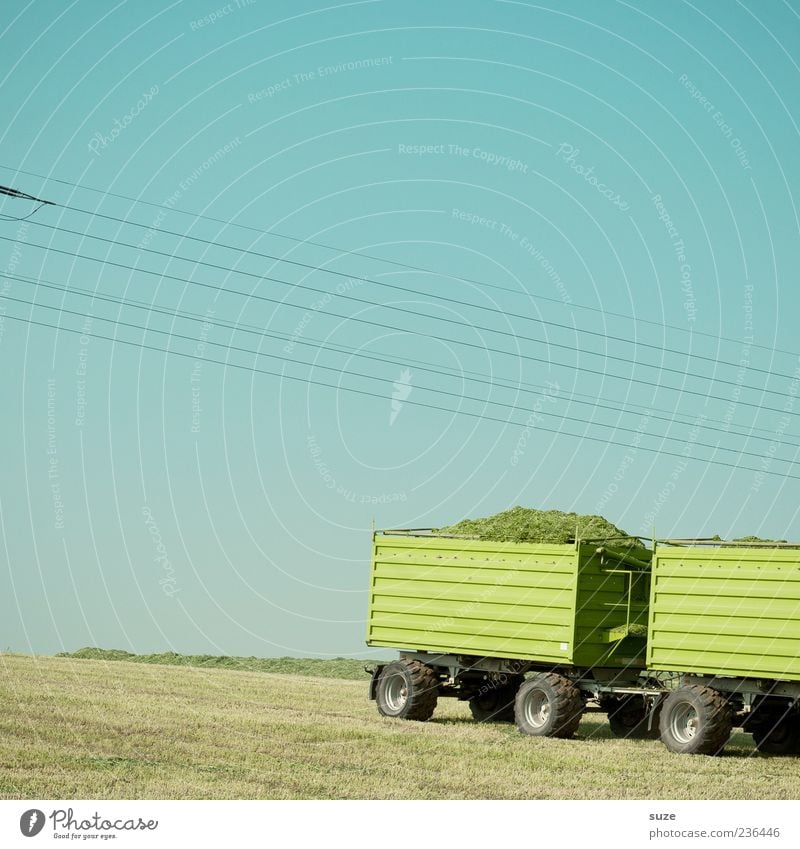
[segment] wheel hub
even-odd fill
[[[551,709],[550,701],[545,693],[541,691],[535,691],[529,694],[525,704],[525,718],[530,725],[536,728],[540,728],[547,724],[550,717]]]
[[[400,712],[405,705],[408,697],[408,688],[404,676],[397,674],[387,681],[385,692],[385,699],[388,706],[393,712]]]
[[[698,732],[700,719],[696,709],[689,703],[684,703],[673,712],[671,724],[671,731],[673,736],[681,743],[687,743],[691,742]]]

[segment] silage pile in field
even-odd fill
[[[484,518],[466,519],[447,527],[439,528],[438,533],[476,538],[489,541],[564,544],[572,541],[576,538],[589,539],[624,538],[615,540],[614,544],[643,547],[642,543],[601,516],[570,513],[554,510],[541,510],[517,506],[509,510]]]

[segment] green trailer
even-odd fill
[[[658,737],[674,753],[721,753],[736,724],[751,733],[760,752],[800,754],[800,545],[735,543],[706,540],[662,540],[649,549],[631,546],[630,540],[580,540],[564,545],[500,543],[442,536],[429,531],[382,531],[374,534],[367,632],[369,646],[399,648],[401,659],[373,668],[369,694],[384,716],[429,720],[441,696],[468,700],[473,716],[480,721],[513,720],[528,735],[572,737],[585,709],[606,711],[615,736]]]
[[[653,557],[648,629],[647,666],[653,671],[668,671],[679,676],[681,687],[669,695],[662,710],[662,739],[672,751],[715,753],[723,748],[735,723],[752,733],[759,751],[800,754],[800,558],[799,545],[722,542],[715,540],[666,540],[658,543]]]
[[[382,531],[374,534],[367,633],[368,646],[400,648],[401,660],[375,668],[370,692],[382,715],[429,719],[439,697],[451,696],[468,701],[477,720],[513,719],[520,688],[529,697],[519,709],[518,723],[531,732],[571,736],[590,698],[609,713],[615,732],[630,734],[653,728],[647,705],[656,701],[659,685],[641,681],[645,663],[650,551],[627,540],[584,540],[562,545],[489,542],[436,535],[426,531]]]

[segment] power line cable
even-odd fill
[[[386,400],[386,396],[361,389],[334,385],[301,377],[203,357],[203,362],[265,375],[310,385]],[[76,329],[63,327],[18,316],[6,315],[5,318],[36,326],[97,338],[117,344],[122,344],[171,356],[177,356],[195,361],[199,358],[195,355],[156,347]],[[737,470],[773,475],[786,480],[800,480],[800,476],[763,468],[757,469],[710,458],[695,458],[686,454],[645,447],[640,445],[637,449],[662,456],[676,457],[685,460],[694,460]],[[407,399],[402,403],[412,406],[430,409],[457,415],[462,415],[485,421],[490,421],[522,428],[531,427],[527,423],[442,407]],[[593,436],[538,426],[537,430],[580,440],[628,448],[630,444]]]
[[[24,221],[29,219],[40,209],[46,205],[54,205],[53,202],[41,199],[11,187],[0,185],[0,195],[8,196],[15,199],[19,199],[37,202],[38,205],[27,215],[20,217],[0,215],[0,220],[15,222]]]
[[[740,345],[742,340],[682,326],[617,312],[571,301],[567,304],[561,299],[519,290],[398,261],[295,236],[234,221],[185,210],[175,207],[58,178],[0,164],[2,169],[94,193],[194,218],[265,235],[278,237],[303,245],[312,245],[344,255],[357,256],[366,259],[423,273],[508,292],[520,297],[533,298],[573,308],[650,325],[683,333]],[[800,358],[800,353],[753,342],[750,347],[796,358]],[[151,230],[152,226],[125,219],[114,219]],[[62,207],[92,215],[101,214],[74,207]]]
[[[41,202],[29,213],[24,216],[16,217],[0,214],[0,221],[13,222],[20,222],[28,220],[46,204],[45,202]]]
[[[21,282],[70,295],[78,296],[175,318],[216,326],[265,338],[291,342],[293,337],[289,334],[265,330],[254,325],[232,322],[183,310],[158,307],[141,301],[110,296],[99,292],[73,287],[62,286],[45,279],[0,273],[0,277]],[[406,357],[389,359],[331,342],[307,337],[293,340],[295,344],[319,351],[327,351],[396,366],[411,366],[417,370],[512,391],[538,396],[549,387],[529,383],[509,381],[498,382],[499,378],[484,373],[445,367],[438,369],[425,362]],[[773,429],[750,426],[747,432],[731,429],[732,425],[728,422],[722,429],[703,423],[704,430],[800,448],[800,444],[778,438]],[[566,397],[566,402],[620,413],[629,411],[623,402],[605,404],[596,396],[571,391]],[[646,410],[649,418],[683,426],[694,426],[693,422],[675,418],[676,412],[646,405],[626,404],[631,407]],[[756,435],[753,430],[769,433],[769,437]],[[37,306],[38,302],[21,300],[18,302]],[[669,417],[656,415],[660,413],[670,413]],[[713,423],[722,423],[718,420],[707,419]],[[578,400],[582,397],[591,400]]]
[[[14,188],[3,185],[0,185],[0,194],[14,198],[38,202],[43,205],[55,205],[53,202],[39,198]]]
[[[411,294],[427,298],[432,298],[461,307],[467,307],[507,318],[514,318],[625,344],[657,351],[661,354],[670,353],[687,359],[708,362],[715,366],[725,366],[737,369],[741,368],[741,364],[713,357],[650,343],[624,336],[619,336],[518,313],[498,308],[474,303],[436,293],[407,287],[316,265],[208,240],[174,231],[159,228],[159,232],[184,240],[193,241],[208,246],[266,259],[311,271],[315,271],[398,291],[406,295]],[[39,221],[33,221],[36,226],[135,250],[143,251],[165,257],[241,274],[250,273],[209,262],[137,245],[59,226],[45,224]],[[771,377],[793,379],[793,375],[748,365],[748,370]],[[85,210],[77,210],[86,214],[114,221],[123,224],[133,224],[140,227],[145,225]],[[638,361],[642,365],[684,375],[687,371]],[[629,363],[631,358],[618,357],[608,354],[596,354]],[[326,290],[295,284],[285,283],[325,294]],[[520,338],[544,344],[544,340],[514,334],[516,338]],[[474,325],[478,329],[501,333],[501,331]],[[726,382],[718,377],[712,379],[721,382]],[[345,296],[349,299],[360,301],[364,300]],[[555,341],[546,344],[559,345]],[[738,385],[729,380],[729,385]],[[760,386],[755,391],[763,391]],[[67,205],[67,209],[76,209]],[[530,296],[535,300],[537,296]]]
[[[237,274],[261,281],[265,280],[295,289],[300,289],[325,296],[333,296],[364,305],[386,309],[411,315],[415,317],[444,322],[451,325],[492,333],[510,338],[517,342],[521,340],[550,347],[554,347],[635,366],[640,366],[685,377],[692,377],[706,381],[778,396],[787,398],[787,393],[765,387],[757,387],[735,380],[711,376],[672,367],[650,363],[608,353],[591,351],[546,339],[541,339],[486,326],[428,314],[394,305],[383,304],[343,293],[332,292],[305,284],[286,281],[275,277],[233,268],[192,258],[180,256],[115,240],[49,225],[40,225],[50,229],[69,233],[116,246],[138,251],[143,251],[165,257],[171,261],[178,260],[230,274]],[[58,249],[27,241],[28,246],[50,251],[65,253]],[[79,253],[67,255],[95,261],[108,262]],[[792,379],[791,375],[778,373],[774,375]],[[0,237],[10,242],[9,237]],[[356,278],[347,275],[351,280]]]
[[[476,349],[484,353],[490,352],[539,363],[566,368],[573,371],[645,385],[652,388],[667,390],[711,400],[731,403],[731,399],[683,387],[675,387],[638,378],[556,361],[532,355],[495,348],[487,345],[449,338],[440,335],[330,312],[324,312],[326,316],[355,322]],[[156,276],[163,280],[172,280],[212,290],[309,312],[307,307],[262,295],[218,286],[178,276],[132,266],[106,259],[102,259],[28,242],[27,246],[61,254],[131,271]],[[787,415],[792,411],[783,408],[771,407],[758,403],[736,400],[737,404],[762,411],[775,412]],[[266,276],[250,275],[262,280],[276,281],[289,286],[295,285]],[[770,390],[762,390],[736,383],[736,387],[776,393]],[[372,302],[364,302],[375,308],[381,306]],[[10,238],[0,236],[1,241],[14,241]],[[478,328],[472,325],[464,325],[473,330]],[[696,375],[702,379],[710,379],[701,375]],[[516,339],[515,334],[506,334]],[[570,348],[579,353],[580,349]],[[695,376],[689,373],[684,376]],[[418,317],[419,313],[411,313]]]
[[[392,380],[387,378],[351,370],[343,370],[332,366],[301,360],[289,359],[280,355],[195,337],[115,319],[92,315],[92,319],[109,323],[117,327],[123,327],[166,336],[167,338],[209,345],[231,351],[277,360],[281,362],[329,371],[341,376],[347,376],[376,381],[384,384]],[[600,427],[623,433],[638,434],[643,437],[686,444],[685,438],[641,431],[617,424],[609,424],[599,421],[561,415],[541,409],[537,414],[561,421],[575,422],[593,427]],[[530,413],[527,408],[512,404],[431,387],[416,383],[414,388],[425,392],[507,409],[514,411]],[[85,319],[88,314],[56,306],[5,296],[6,300]],[[710,444],[696,440],[692,443],[700,447],[763,459],[763,454],[732,447]],[[774,458],[782,462],[793,462],[780,458]]]

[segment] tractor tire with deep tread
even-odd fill
[[[568,679],[556,673],[541,673],[524,681],[519,689],[515,701],[515,719],[518,730],[525,735],[554,737],[566,739],[573,736],[579,725],[586,704],[579,689]]]
[[[759,717],[757,721],[748,723],[747,729],[752,735],[758,751],[764,753],[776,755],[795,755],[800,754],[800,718],[796,714],[784,715],[778,715]]]
[[[661,740],[670,751],[682,754],[694,754],[717,755],[721,753],[730,738],[733,724],[733,711],[724,696],[715,689],[699,685],[687,685],[671,693],[664,703],[659,723]]]
[[[618,738],[637,739],[659,739],[659,721],[663,702],[656,705],[651,721],[648,712],[648,706],[642,697],[632,695],[608,700],[607,709],[609,724],[612,735]]]
[[[379,676],[376,689],[376,702],[379,713],[385,716],[420,721],[426,721],[431,718],[437,705],[439,681],[435,669],[419,661],[406,658],[385,665]]]
[[[472,716],[478,722],[514,722],[514,705],[516,694],[525,677],[516,676],[507,676],[506,682],[486,689],[469,699],[469,705]]]

